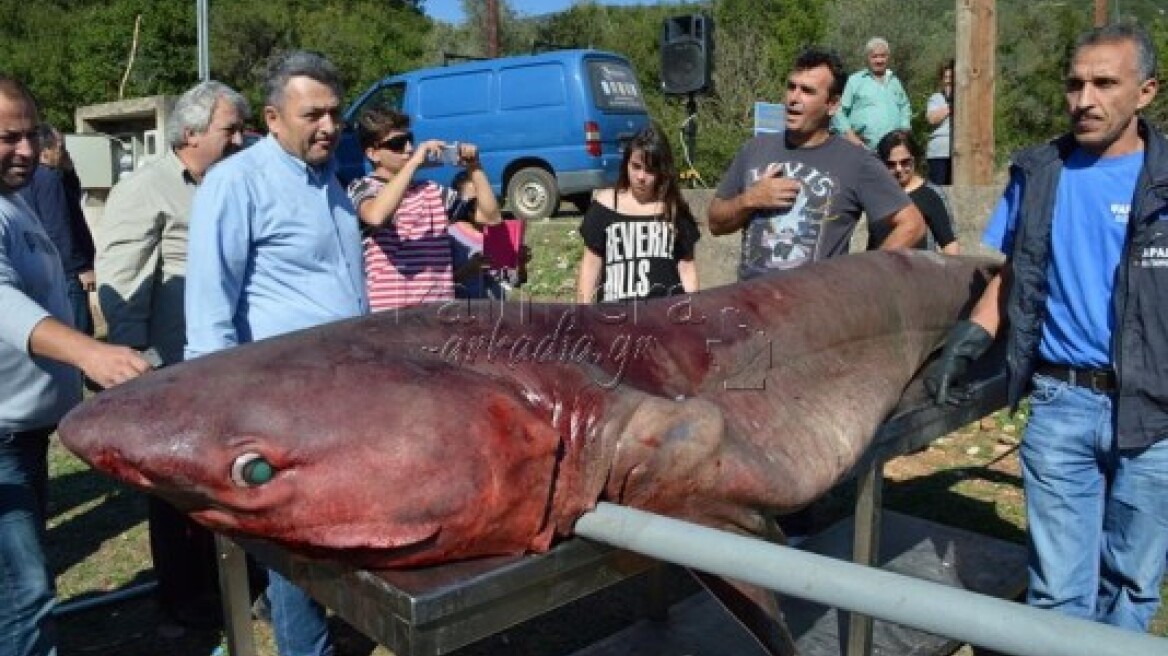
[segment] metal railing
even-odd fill
[[[720,576],[752,583],[784,594],[851,611],[1017,656],[1161,656],[1168,654],[1168,640],[1058,614],[936,583],[814,554],[609,503],[602,503],[576,521],[575,534],[635,552]]]

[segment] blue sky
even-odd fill
[[[521,16],[530,16],[556,12],[564,10],[575,4],[575,0],[500,0],[505,2]],[[453,23],[459,23],[463,21],[462,4],[461,0],[425,0],[425,13],[435,19]],[[676,4],[678,0],[599,0],[599,4],[612,5],[643,5]],[[474,0],[480,2],[485,2],[485,0]]]

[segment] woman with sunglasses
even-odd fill
[[[454,155],[456,164],[465,168],[465,175],[474,191],[474,203],[460,202],[459,192],[430,181],[414,181],[413,177],[419,168],[443,155],[444,143],[437,139],[416,144],[409,128],[409,117],[392,109],[374,108],[363,113],[358,122],[358,137],[365,154],[374,167],[372,173],[353,182],[348,191],[363,227],[366,281],[371,309],[379,311],[454,299],[456,281],[448,229],[464,210],[477,224],[495,224],[501,221],[500,207],[479,162],[477,149],[473,144],[462,142]]]
[[[929,249],[933,243],[945,254],[958,255],[960,250],[954,231],[952,219],[942,192],[924,179],[918,172],[916,165],[920,158],[920,150],[909,130],[894,130],[883,137],[877,144],[876,153],[885,164],[895,179],[923,215],[929,228],[929,234],[914,246],[919,249]],[[868,249],[873,250],[879,247],[890,231],[883,223],[870,224]]]
[[[577,301],[581,303],[622,301],[696,292],[699,286],[694,257],[695,246],[700,234],[690,208],[680,193],[677,174],[669,144],[659,127],[653,124],[637,133],[626,148],[615,188],[596,190],[579,229],[585,245],[577,282]]]

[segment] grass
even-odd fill
[[[893,460],[886,469],[884,507],[1017,543],[1025,540],[1025,523],[1015,447],[1024,427],[1025,414],[1013,418],[1001,411],[938,440],[922,452]],[[50,452],[52,491],[47,547],[61,599],[82,599],[152,581],[143,497],[91,471],[55,442]],[[61,656],[207,656],[221,644],[222,635],[215,631],[184,631],[164,623],[148,596],[69,615],[61,620]],[[583,247],[574,222],[561,220],[529,223],[527,239],[533,250],[525,293],[534,299],[568,301],[574,299],[575,273]],[[340,623],[333,627],[340,647],[338,656],[387,656],[390,652],[374,645]],[[256,621],[257,646],[261,656],[275,655],[268,625]],[[851,507],[846,485],[827,502],[825,512],[841,514]],[[474,654],[517,653],[504,636],[494,643],[474,650]],[[1168,636],[1168,611],[1161,610],[1152,628],[1155,635]]]
[[[584,248],[582,239],[576,229],[577,223],[573,221],[544,221],[528,223],[526,241],[531,246],[532,258],[528,265],[529,283],[523,287],[524,293],[539,301],[552,301],[573,302],[575,298],[576,282],[576,273]]]

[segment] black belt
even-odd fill
[[[1040,362],[1035,369],[1037,373],[1074,385],[1090,389],[1098,393],[1107,394],[1115,392],[1118,387],[1115,372],[1111,369],[1084,369],[1044,362]]]

